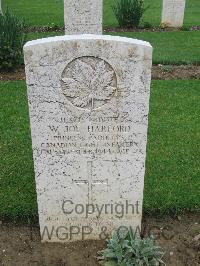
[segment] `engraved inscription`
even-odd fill
[[[61,84],[63,93],[67,98],[74,106],[90,110],[96,109],[102,106],[108,102],[115,95],[117,91],[117,80],[116,75],[112,67],[105,61],[101,59],[94,57],[82,57],[74,60],[67,65],[62,74]]]
[[[183,25],[184,15],[185,4],[185,0],[163,0],[163,4],[162,19],[162,24],[163,22],[166,26],[173,27],[180,27]]]
[[[109,123],[105,123],[105,122],[100,125],[95,123],[88,125],[86,120],[82,123],[77,124],[73,123],[69,124],[69,122],[63,118],[58,119],[62,124],[49,124],[48,127],[51,136],[45,141],[41,142],[40,149],[37,150],[37,152],[45,154],[54,154],[59,155],[63,154],[88,155],[93,157],[96,155],[107,155],[120,154],[127,155],[131,149],[135,153],[138,149],[138,147],[135,134],[133,133],[133,129],[130,123],[125,120],[123,123],[123,117],[119,117],[115,120],[115,124]],[[109,122],[112,117],[107,117]],[[82,132],[86,132],[83,136]]]
[[[177,13],[179,9],[179,8],[183,8],[184,4],[184,2],[179,2],[179,1],[177,2],[173,0],[174,1],[168,1],[168,6],[167,4],[166,11],[168,12],[173,16],[175,16]]]
[[[102,0],[69,0],[64,0],[64,7],[65,27],[65,31],[66,35],[69,34],[102,34],[102,10],[103,12],[102,4]]]

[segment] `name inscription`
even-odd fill
[[[93,122],[94,120],[84,122],[80,119],[79,122],[73,123],[62,117],[59,124],[48,124],[49,138],[47,141],[40,143],[40,147],[36,151],[41,154],[60,155],[70,154],[83,155],[90,155],[119,154],[128,154],[130,149],[137,151],[138,147],[136,141],[134,141],[135,135],[132,130],[132,126],[130,123],[126,122],[121,123],[121,119],[117,119],[112,117],[108,118],[99,118],[97,119],[106,122],[100,123],[95,123]],[[115,122],[114,124],[113,119]]]

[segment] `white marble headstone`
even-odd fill
[[[182,27],[183,25],[184,18],[185,4],[185,0],[163,0],[162,17],[162,25],[166,26],[167,27]]]
[[[147,135],[152,56],[152,48],[149,43],[137,40],[120,37],[95,35],[66,36],[43,39],[29,42],[24,47],[30,118],[32,135],[32,142],[35,170],[40,226],[42,240],[55,242],[70,241],[86,238],[91,239],[99,239],[103,227],[109,235],[113,229],[122,226],[131,226],[135,228],[141,225]],[[49,239],[46,229],[53,235]]]
[[[65,29],[65,33],[66,35],[71,34],[102,34],[102,19],[103,7],[102,0],[64,0],[64,11]]]

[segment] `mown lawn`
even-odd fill
[[[157,211],[164,213],[176,213],[185,210],[196,210],[200,208],[199,191],[200,183],[199,174],[200,168],[199,164],[200,152],[200,125],[198,121],[200,114],[199,101],[200,103],[200,90],[199,92],[200,81],[152,81],[149,123],[148,146],[148,152],[146,168],[144,207],[145,212],[151,213]],[[0,115],[0,152],[1,156],[0,165],[0,217],[7,217],[11,218],[33,216],[37,216],[37,209],[34,176],[29,125],[26,91],[25,82],[0,82],[0,106],[1,110]]]
[[[116,33],[114,34],[126,37],[135,38],[143,40],[150,42],[154,49],[153,60],[154,65],[158,63],[165,64],[200,64],[200,32],[190,32],[184,31],[182,32],[143,32],[121,33]]]
[[[200,64],[200,32],[194,32],[182,31],[180,32],[136,32],[114,33],[110,33],[108,34],[117,35],[144,40],[150,42],[154,49],[153,58],[153,63],[156,64],[160,63],[161,64]],[[29,33],[27,36],[27,40],[31,40],[46,37],[60,35],[64,33],[50,32],[45,33]]]
[[[187,81],[174,80],[166,81],[153,81],[152,86],[150,106],[148,146],[147,166],[145,184],[145,203],[144,207],[146,212],[152,212],[155,210],[178,212],[184,209],[200,209],[200,199],[199,195],[200,181],[200,165],[199,161],[200,155],[200,125],[199,121],[200,113],[200,81],[189,80]]]
[[[63,26],[64,22],[63,7],[63,0],[3,0],[3,5],[4,9],[7,5],[11,9],[17,14],[25,18],[28,23],[33,26],[36,25],[47,25],[52,23],[59,26]],[[186,1],[186,5],[184,26],[187,27],[200,24],[200,15],[199,17],[200,9],[200,0],[190,0]],[[143,22],[147,22],[154,26],[159,26],[160,22],[162,0],[146,0],[145,3],[150,6],[144,15]],[[117,26],[117,23],[113,14],[111,6],[115,0],[104,0],[104,17],[103,21],[104,27],[108,27]]]

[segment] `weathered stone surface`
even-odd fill
[[[185,6],[185,0],[163,0],[162,17],[162,24],[167,27],[182,27],[183,25],[184,16]]]
[[[102,34],[102,21],[103,11],[102,0],[64,0],[64,10],[65,30],[65,34]]]
[[[67,36],[50,38],[28,42],[24,48],[31,128],[39,213],[42,241],[70,241],[84,238],[81,234],[82,231],[92,231],[85,238],[98,239],[105,236],[101,235],[102,228],[106,226],[106,234],[121,225],[136,227],[141,225],[147,134],[150,87],[152,56],[152,48],[149,43],[137,40],[119,37],[94,35],[81,35],[77,36]],[[44,232],[45,228],[54,233],[50,240]],[[66,235],[70,229],[74,232],[81,230],[78,235]],[[84,207],[82,215],[76,212],[81,212]],[[86,214],[88,207],[90,214]]]

